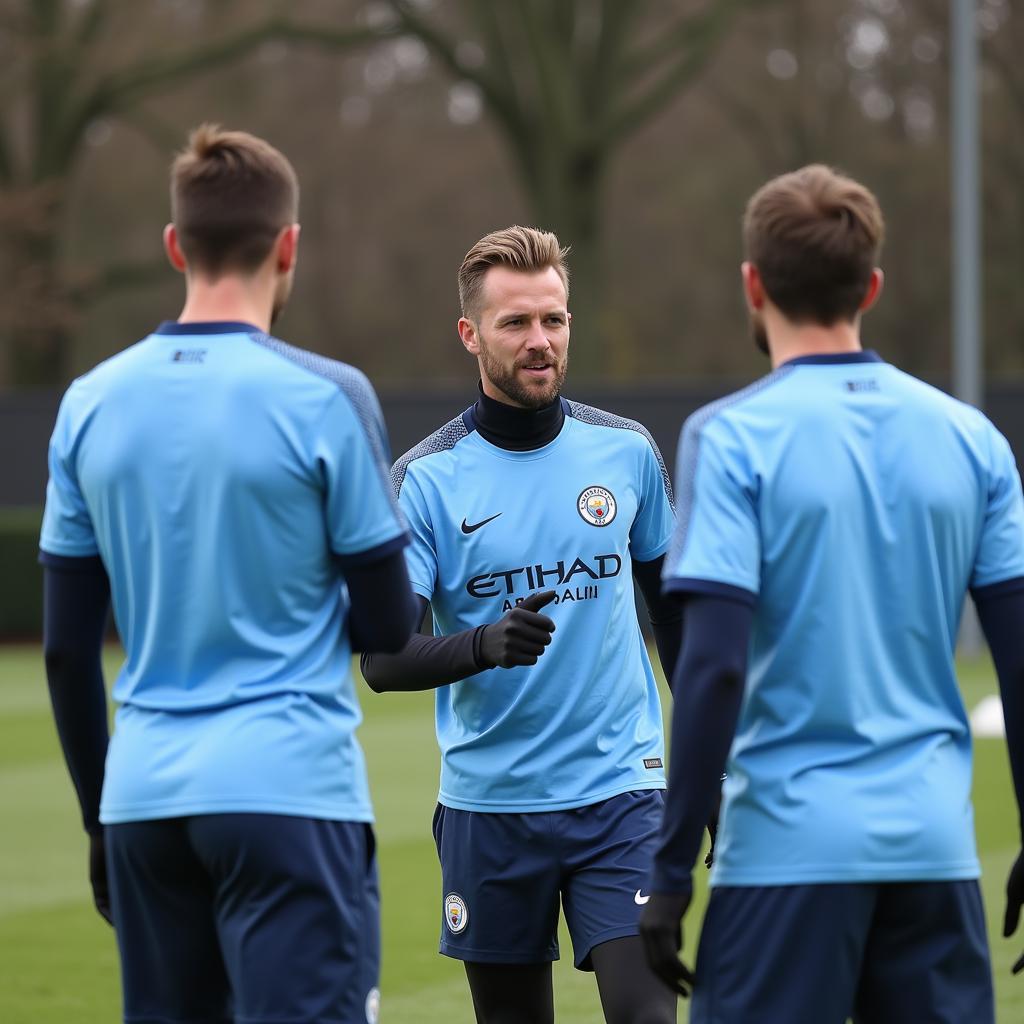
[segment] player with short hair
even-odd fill
[[[399,459],[391,473],[414,538],[407,554],[413,589],[433,614],[435,637],[415,635],[401,655],[363,657],[363,673],[374,690],[436,689],[436,726],[443,759],[434,829],[443,875],[441,953],[464,960],[477,1018],[487,1024],[542,1024],[553,1019],[551,961],[557,958],[559,902],[563,904],[578,968],[595,971],[607,1021],[659,1023],[675,1020],[674,995],[648,970],[637,934],[637,920],[662,806],[663,735],[659,697],[634,607],[634,576],[645,594],[666,672],[670,672],[678,646],[678,611],[660,596],[660,569],[674,523],[670,486],[659,452],[647,431],[638,423],[562,398],[570,330],[565,254],[554,234],[516,226],[487,235],[470,248],[459,273],[461,343],[478,360],[481,383],[477,402]]]
[[[673,756],[663,833],[642,928],[652,966],[684,994],[693,985],[692,1024],[814,1024],[995,1021],[971,804],[971,734],[955,676],[954,649],[965,595],[971,591],[994,656],[1003,695],[1018,804],[1024,805],[1024,504],[1014,458],[1006,441],[981,413],[914,379],[860,346],[859,320],[880,295],[883,215],[867,187],[816,164],[772,180],[753,196],[746,210],[743,284],[758,346],[770,355],[773,371],[760,381],[693,414],[682,429],[679,526],[663,571],[665,590],[680,597],[686,626],[674,686]],[[729,763],[709,906],[702,930],[695,977],[678,959],[681,919],[689,903],[701,822]],[[1019,858],[1008,883],[1006,935],[1015,928],[1024,895],[1024,870]]]
[[[62,401],[49,451],[50,476],[40,545],[45,574],[45,657],[55,719],[90,838],[90,873],[97,908],[115,925],[121,957],[125,1020],[189,1022],[374,1021],[378,1002],[379,916],[371,806],[363,758],[354,733],[361,718],[350,671],[351,650],[400,650],[412,630],[414,607],[402,550],[409,541],[387,477],[387,441],[376,397],[366,377],[353,368],[287,345],[266,333],[290,292],[298,241],[298,184],[287,158],[260,138],[203,125],[174,162],[171,178],[172,222],[164,231],[166,254],[187,281],[182,315],[73,382]],[[127,657],[112,693],[119,706],[109,750],[101,648],[110,599]]]

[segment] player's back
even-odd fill
[[[360,717],[350,677],[350,648],[344,626],[347,604],[337,558],[373,549],[403,533],[390,499],[377,401],[361,373],[293,348],[243,325],[169,324],[75,382],[64,400],[51,447],[52,492],[41,547],[56,555],[100,555],[110,578],[115,615],[127,656],[113,693],[121,706],[108,764],[103,820],[218,810],[279,810],[325,817],[370,817],[361,755],[351,736]],[[64,491],[80,496],[81,537],[69,524],[76,512],[56,500],[61,475],[74,481]],[[286,762],[335,774],[335,781],[316,783],[289,778]],[[238,756],[239,738],[249,752]],[[286,808],[289,786],[295,801]]]
[[[786,365],[757,387],[694,416],[688,431],[697,475],[704,457],[722,461],[726,474],[741,482],[759,543],[757,579],[740,570],[730,583],[758,594],[747,693],[731,758],[726,823],[718,858],[720,884],[779,884],[866,879],[973,877],[977,872],[970,807],[970,732],[954,674],[953,649],[966,590],[999,579],[996,548],[981,541],[994,487],[1002,487],[1013,462],[1005,442],[978,412],[867,355],[854,361],[800,360]],[[700,577],[699,555],[687,560],[687,575]],[[723,518],[721,536],[732,530]]]

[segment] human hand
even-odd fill
[[[710,847],[704,861],[706,867],[710,869],[713,864],[721,806],[721,789],[719,789],[711,816],[708,821],[707,825],[707,829],[710,839]]]
[[[639,928],[650,967],[666,984],[684,998],[690,996],[695,980],[693,972],[683,964],[679,955],[682,945],[682,921],[693,894],[688,891],[684,893],[651,893],[640,919]]]
[[[554,600],[556,593],[553,589],[531,594],[497,621],[484,627],[480,639],[480,654],[489,666],[506,668],[535,665],[549,643],[556,624],[547,616],[539,613],[540,609]]]
[[[106,864],[104,832],[102,830],[96,833],[89,833],[89,878],[93,893],[94,903],[97,910],[107,923],[113,925]]]

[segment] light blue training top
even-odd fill
[[[436,730],[442,756],[439,802],[455,809],[497,812],[551,811],[588,805],[633,790],[664,788],[662,718],[657,688],[636,615],[631,564],[655,559],[666,551],[674,524],[670,484],[654,440],[638,423],[563,399],[564,425],[553,441],[534,451],[512,451],[490,444],[476,431],[471,410],[442,427],[396,463],[391,473],[413,536],[406,554],[413,590],[431,602],[436,635],[447,635],[493,622],[532,592],[555,589],[558,601],[543,609],[557,624],[552,642],[535,666],[488,670],[436,690]]]
[[[865,352],[794,359],[749,388],[700,410],[685,423],[679,453],[679,526],[663,570],[666,588],[679,591],[740,593],[756,603],[746,693],[731,753],[712,883],[721,886],[873,881],[970,879],[978,876],[971,801],[971,734],[954,671],[953,652],[966,591],[1024,576],[1024,501],[1013,456],[1006,441],[982,414]]]
[[[112,692],[119,706],[107,760],[100,821],[111,823],[217,812],[261,812],[355,821],[373,820],[363,756],[354,735],[361,717],[350,670],[343,566],[382,557],[407,541],[387,475],[387,443],[377,397],[360,371],[287,345],[244,323],[164,323],[156,332],[74,382],[63,399],[49,449],[50,478],[40,545],[44,563],[99,555],[110,579],[113,609],[127,657]]]

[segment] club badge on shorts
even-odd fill
[[[594,485],[589,487],[582,491],[577,500],[577,508],[580,515],[586,522],[594,526],[601,527],[608,525],[615,519],[617,508],[615,498],[609,490],[603,487]]]
[[[379,988],[373,987],[368,994],[365,1003],[365,1011],[367,1024],[378,1024],[380,1017],[380,1006],[381,998]]]
[[[464,900],[456,893],[449,893],[444,899],[444,916],[446,925],[451,933],[458,934],[466,929],[468,922],[468,909]]]

